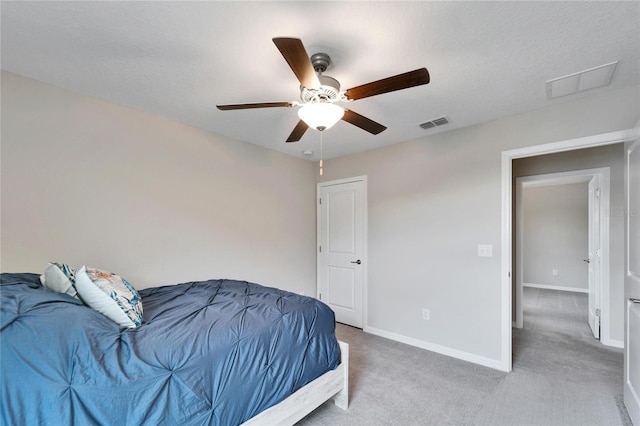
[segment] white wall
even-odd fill
[[[77,267],[85,264],[121,274],[138,288],[211,278],[231,278],[252,281],[308,294],[315,294],[315,167],[312,163],[245,143],[228,139],[154,115],[74,93],[2,71],[2,167],[1,268],[3,272],[41,272],[49,261],[62,261]]]
[[[588,290],[588,265],[582,260],[588,258],[588,183],[576,183],[559,185],[527,187],[523,188],[523,282],[554,287],[563,287],[581,290]],[[555,269],[556,275],[552,274]]]
[[[630,128],[638,121],[640,104],[638,86],[625,89],[576,98],[535,111],[363,153],[326,161],[322,182],[361,175],[368,175],[369,254],[368,265],[368,326],[429,344],[442,346],[487,360],[500,360],[501,338],[501,260],[501,151]],[[477,257],[478,243],[493,245],[493,258]],[[431,321],[421,320],[422,307],[431,309]]]

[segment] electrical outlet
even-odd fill
[[[493,256],[492,249],[492,245],[484,244],[478,244],[478,256],[481,257],[491,257]]]
[[[554,276],[558,276],[558,269],[552,269],[552,275]]]
[[[430,313],[429,309],[423,308],[422,311],[422,318],[425,320],[430,320]]]

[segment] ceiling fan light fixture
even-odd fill
[[[338,122],[344,115],[344,109],[337,105],[324,102],[326,103],[312,103],[304,105],[298,110],[298,117],[302,120],[310,127],[322,131],[330,128]]]

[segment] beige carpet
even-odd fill
[[[623,359],[622,350],[606,347],[580,330],[583,312],[579,306],[582,301],[559,302],[568,295],[548,290],[524,289],[525,329],[513,329],[514,353],[513,371],[507,374],[365,333],[358,329],[338,324],[337,336],[350,344],[350,407],[346,413],[328,402],[301,421],[300,425],[578,425],[632,425],[621,402]],[[562,304],[571,303],[576,309],[569,309]]]

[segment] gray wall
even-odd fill
[[[223,277],[246,279],[297,291],[315,293],[315,204],[316,164],[227,139],[156,116],[65,91],[2,72],[2,271],[40,271],[49,259],[102,267],[131,279],[138,288],[187,280]],[[324,181],[362,175],[368,175],[369,253],[368,326],[489,360],[500,360],[501,340],[501,151],[629,128],[638,121],[640,100],[638,86],[609,92],[581,95],[536,111],[430,136],[385,148],[326,161]],[[477,258],[477,243],[493,244],[493,258]],[[421,307],[431,308],[431,321],[421,320]]]
[[[588,265],[582,260],[588,258],[588,182],[558,185],[525,187],[522,194],[523,212],[523,283],[583,290],[588,290]],[[553,269],[557,274],[553,275]]]
[[[610,263],[609,286],[610,316],[610,338],[619,342],[624,341],[624,216],[620,213],[625,211],[624,182],[624,145],[620,143],[606,146],[513,160],[513,172],[514,180],[519,177],[568,171],[610,167],[610,212],[604,212],[609,215],[610,225]],[[516,276],[515,265],[514,261],[513,276]],[[634,123],[626,128],[632,128]]]
[[[326,161],[322,182],[361,175],[368,175],[368,326],[419,341],[441,346],[488,359],[501,360],[501,152],[506,150],[632,128],[640,116],[639,88],[635,86],[621,90],[574,98],[539,110],[478,125],[429,136],[388,147]],[[493,258],[481,258],[477,256],[477,244],[493,244]],[[622,338],[622,321],[616,320],[616,329],[611,338]],[[431,309],[431,321],[421,320],[422,307]]]
[[[9,73],[2,72],[2,168],[1,271],[42,272],[48,261],[66,262],[77,267],[85,264],[119,273],[139,288],[199,279],[228,278],[248,280],[308,294],[315,294],[315,167],[312,163],[249,144],[231,140],[154,115],[74,93]]]

